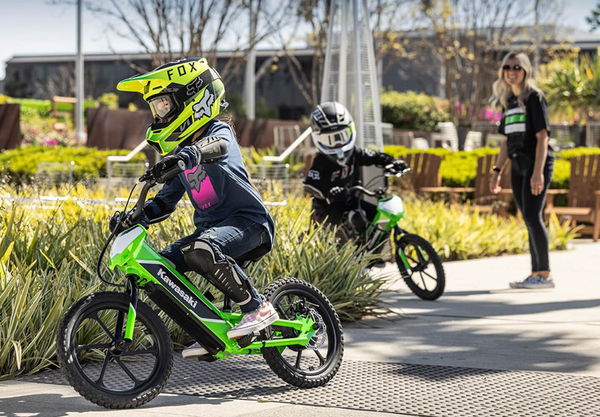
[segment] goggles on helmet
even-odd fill
[[[312,133],[315,135],[315,139],[324,147],[334,149],[342,147],[348,143],[352,138],[352,131],[349,129],[345,129],[337,132],[325,133]]]
[[[152,115],[155,120],[164,122],[170,115],[174,113],[176,106],[174,101],[171,95],[167,94],[163,94],[155,97],[148,100],[148,102]]]

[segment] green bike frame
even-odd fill
[[[204,346],[214,358],[221,359],[233,354],[261,353],[260,349],[264,347],[275,347],[282,348],[289,345],[307,345],[316,331],[313,327],[315,323],[311,317],[298,317],[294,320],[279,320],[272,324],[273,331],[271,337],[265,340],[256,341],[241,347],[237,340],[232,340],[227,337],[227,332],[241,320],[242,314],[221,311],[182,274],[175,270],[171,263],[159,254],[146,242],[147,231],[142,225],[137,225],[124,231],[117,236],[111,247],[109,267],[113,270],[118,267],[128,278],[131,300],[125,328],[124,340],[131,343],[134,332],[136,316],[137,288],[145,289],[150,299],[197,341]],[[294,329],[295,338],[284,338],[281,334],[280,328]]]
[[[405,215],[403,200],[395,195],[379,198],[377,206],[377,212],[373,220],[367,230],[367,235],[371,237],[369,247],[373,248],[382,243],[384,239],[391,235],[392,229],[396,229],[396,232],[404,232],[397,225]],[[403,251],[399,250],[398,254],[407,269],[410,269],[410,265]]]

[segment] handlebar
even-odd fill
[[[155,177],[151,168],[139,178],[138,182],[144,182],[144,185],[142,189],[131,218],[134,220],[138,218],[142,213],[146,198],[149,190],[158,183],[165,183],[186,169],[186,165],[183,160],[179,160],[175,165],[165,172],[158,178]]]
[[[362,193],[372,197],[377,197],[385,195],[387,190],[387,186],[379,188],[373,191],[366,188],[361,185],[356,185],[349,188],[349,192],[359,191]],[[392,176],[398,177],[402,177],[408,174],[411,170],[411,168],[407,168],[402,171],[396,172],[392,172],[393,164],[388,164],[390,165],[385,166],[386,172],[383,176],[387,177]]]
[[[367,195],[374,197],[376,197],[378,193],[377,191],[371,191],[359,185],[357,185],[349,188],[349,190],[350,192],[359,191]],[[382,189],[377,190],[379,191],[382,192],[386,192]]]

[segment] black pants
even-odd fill
[[[532,195],[530,182],[533,172],[534,166],[534,162],[532,158],[526,155],[519,155],[511,159],[512,163],[511,178],[513,192],[517,206],[521,212],[528,230],[530,251],[532,263],[532,271],[545,271],[550,270],[549,264],[548,245],[549,240],[548,233],[543,220],[543,212],[545,204],[547,190],[550,184],[552,177],[554,162],[553,157],[548,157],[543,171],[544,179],[544,188],[541,194],[537,195]]]
[[[312,211],[311,220],[317,223],[325,223],[333,225],[338,225],[342,223],[346,212],[360,208],[365,211],[366,217],[369,222],[374,218],[377,212],[377,209],[375,205],[371,204],[357,198],[353,198],[346,202],[336,202],[329,205],[323,200],[317,199],[313,199],[312,204]]]

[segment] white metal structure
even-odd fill
[[[297,139],[300,135],[300,128],[298,124],[291,126],[275,126],[273,131],[274,135],[274,144],[276,152],[282,152]],[[303,147],[305,151],[311,146],[310,142],[304,141],[303,143]]]
[[[586,146],[589,147],[600,146],[600,122],[594,121],[588,121],[586,127],[586,140],[585,138]]]
[[[373,41],[370,28],[367,0],[334,0],[331,4],[330,23],[328,32],[321,101],[337,101],[345,105],[353,116],[357,129],[357,146],[362,147],[373,147],[379,150],[383,150],[383,141],[379,95],[379,87],[374,52]]]
[[[133,158],[136,155],[140,152],[147,146],[147,142],[144,140],[135,148],[126,155],[112,155],[107,157],[107,189],[110,190],[114,183],[115,178],[130,178],[139,177],[147,166],[147,164],[133,163],[130,162]],[[125,181],[126,185],[129,181]]]
[[[262,161],[269,162],[274,162],[281,163],[299,146],[311,135],[312,129],[309,127],[286,149],[281,155],[277,156],[264,156]]]
[[[73,173],[75,165],[74,160],[69,162],[38,162],[36,173],[37,181],[49,185],[56,185],[67,182],[72,184],[73,180]]]
[[[84,138],[85,134],[83,130],[83,123],[84,79],[84,60],[82,52],[82,36],[81,32],[82,20],[82,0],[78,0],[77,5],[77,42],[76,67],[76,90],[75,119],[77,140],[82,141]]]

